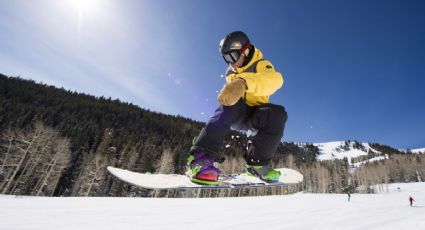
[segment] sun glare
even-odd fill
[[[98,10],[99,4],[99,0],[70,0],[70,2],[77,12],[78,24],[78,33],[77,31],[78,39],[78,43],[80,43],[81,38],[82,34],[82,30],[84,22],[87,17],[93,18],[96,14]]]
[[[99,34],[103,27],[99,27],[106,23],[111,24],[108,20],[116,15],[116,12],[113,11],[114,7],[113,1],[99,0],[64,0],[62,1],[56,1],[55,5],[60,12],[61,13],[65,14],[67,19],[72,27],[76,29],[74,35],[79,46],[81,44],[90,36],[100,35]]]
[[[97,3],[97,0],[74,0],[75,4],[79,11],[88,11],[92,10],[96,7]]]

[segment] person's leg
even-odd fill
[[[258,130],[257,134],[253,139],[252,144],[248,147],[248,151],[245,159],[249,165],[267,165],[275,154],[278,146],[283,136],[284,128],[288,117],[284,107],[279,105],[268,104],[266,105],[257,107],[253,115],[250,119],[253,127]]]
[[[273,169],[271,165],[271,160],[275,154],[282,137],[287,118],[287,114],[283,106],[268,104],[260,107],[257,107],[251,119],[252,126],[258,131],[252,142],[248,147],[248,151],[244,158],[247,162],[247,170],[250,174],[254,175],[267,182],[277,182],[280,176],[280,172]]]
[[[237,122],[244,117],[248,107],[242,99],[232,106],[221,106],[216,110],[214,114],[207,123],[205,127],[201,130],[200,134],[195,138],[193,145],[191,148],[192,153],[199,151],[206,152],[212,156],[217,160],[221,157],[219,153],[223,143],[225,137],[229,132],[232,125]]]
[[[225,138],[229,131],[231,126],[239,120],[242,119],[247,108],[244,101],[242,99],[232,106],[221,106],[216,110],[214,115],[210,119],[200,133],[195,139],[192,147],[191,148],[191,154],[188,158],[188,164],[187,173],[193,182],[203,184],[218,184],[218,179],[220,171],[214,164],[215,161],[222,161],[222,158],[219,153]]]

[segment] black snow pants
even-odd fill
[[[248,106],[242,98],[233,106],[220,106],[201,131],[199,135],[194,141],[191,152],[200,151],[204,151],[214,156],[216,160],[221,158],[220,152],[224,139],[231,129],[242,130],[256,130],[257,132],[252,141],[252,144],[248,145],[248,151],[244,157],[249,165],[267,165],[273,157],[281,140],[287,118],[287,114],[283,106],[271,104],[265,104],[258,106]]]

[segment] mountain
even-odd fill
[[[375,149],[368,143],[360,143],[356,141],[334,141],[336,142],[319,143],[313,144],[319,148],[319,154],[317,159],[322,161],[327,160],[333,160],[337,159],[339,160],[346,159],[351,168],[357,168],[367,163],[384,160],[389,158],[388,154],[383,153]]]
[[[409,152],[417,154],[425,154],[425,148],[417,148],[419,149],[415,149],[407,150],[407,152]]]
[[[314,146],[318,147],[319,151],[319,155],[317,156],[317,160],[323,161],[330,160],[338,160],[347,159],[351,167],[357,168],[367,163],[389,159],[389,152],[384,149],[392,147],[385,147],[377,143],[360,143],[356,141],[333,141],[335,142],[317,143],[313,143]],[[416,149],[406,150],[398,149],[400,150],[393,149],[392,153],[396,153],[401,154],[405,153],[418,154],[425,154],[425,147],[420,149]],[[377,150],[382,148],[382,151]]]
[[[20,195],[55,196],[156,196],[154,192],[127,186],[111,177],[106,170],[108,165],[140,172],[184,174],[188,152],[193,138],[197,135],[204,124],[179,116],[173,116],[150,111],[132,104],[106,98],[77,93],[19,78],[9,77],[0,74],[0,193]],[[290,167],[301,171],[305,176],[304,184],[290,191],[333,192],[353,191],[360,186],[367,192],[373,192],[369,187],[376,183],[391,182],[421,181],[425,177],[424,154],[414,154],[410,151],[402,151],[389,146],[376,143],[360,143],[356,141],[344,141],[318,144],[286,142],[280,143],[273,161],[274,167]],[[221,154],[227,159],[219,165],[223,173],[228,174],[244,172],[243,156],[249,139],[246,135],[233,131],[226,137]],[[235,191],[238,196],[288,193],[287,189],[278,190],[248,191]],[[228,194],[224,191],[197,194],[204,197]],[[166,191],[161,196],[180,197],[180,193]],[[361,166],[360,170],[352,171],[351,168]]]
[[[319,160],[327,160],[342,159],[346,158],[349,160],[352,158],[356,158],[362,156],[366,156],[370,153],[379,155],[383,153],[374,149],[367,143],[360,143],[356,141],[334,141],[336,142],[319,143],[313,144],[318,147],[320,152],[319,156],[316,158]]]

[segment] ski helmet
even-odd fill
[[[219,48],[220,52],[224,59],[227,63],[234,63],[238,60],[240,56],[244,51],[252,46],[250,43],[248,36],[243,32],[241,31],[234,31],[225,36],[220,42]]]

